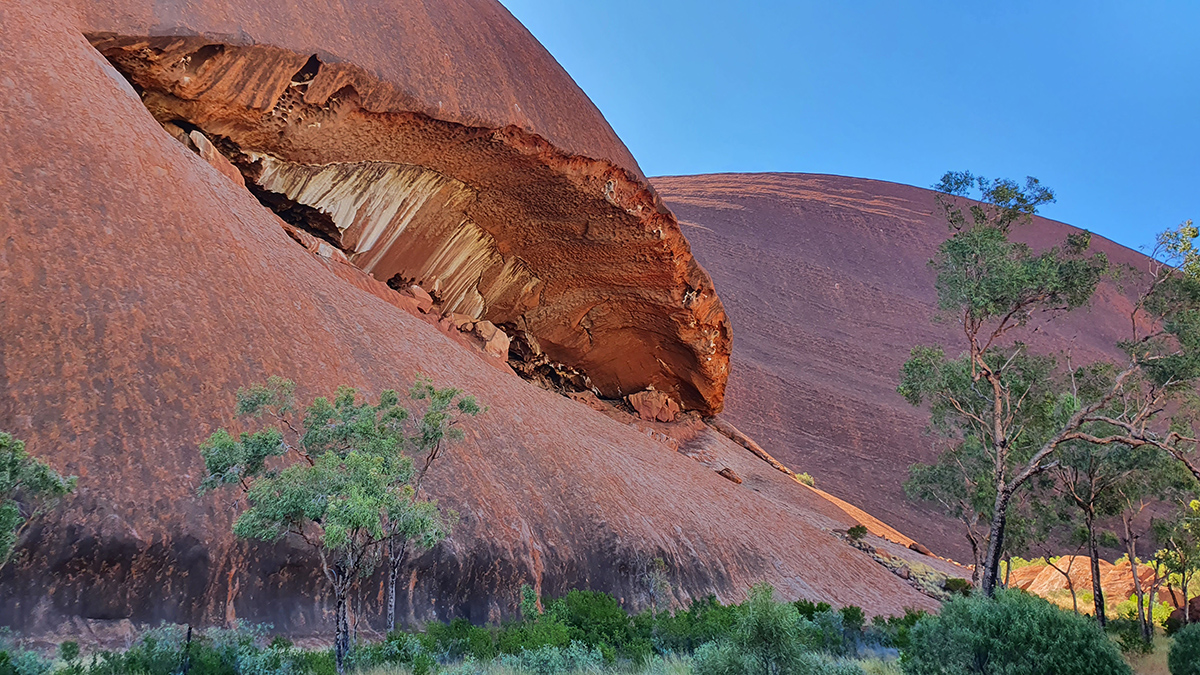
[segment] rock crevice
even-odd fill
[[[247,187],[285,220],[339,247],[355,266],[398,289],[415,284],[432,294],[445,311],[502,326],[509,335],[521,337],[515,370],[546,375],[547,368],[610,399],[652,389],[676,399],[684,409],[710,414],[721,411],[731,343],[730,325],[708,275],[695,261],[675,219],[644,180],[612,163],[562,152],[541,137],[513,126],[492,129],[466,126],[413,112],[396,89],[348,63],[331,63],[275,47],[214,44],[202,38],[90,35],[92,44],[135,84],[148,110],[163,124],[201,131],[243,174]]]

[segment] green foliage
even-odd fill
[[[810,473],[804,472],[796,475],[796,479],[800,482],[810,487],[815,487],[816,480]]]
[[[854,541],[858,541],[865,537],[868,532],[867,528],[863,524],[859,524],[851,527],[847,532],[850,539]]]
[[[266,426],[234,436],[223,428],[210,436],[200,447],[207,474],[200,485],[200,492],[235,484],[245,493],[247,506],[234,523],[233,531],[240,538],[274,541],[290,535],[314,548],[337,601],[335,650],[340,673],[349,650],[347,605],[352,585],[372,572],[382,543],[394,544],[389,550],[428,549],[446,537],[456,517],[441,511],[435,502],[418,498],[421,478],[442,449],[442,440],[462,438],[462,431],[453,425],[459,415],[474,415],[482,411],[474,399],[453,388],[438,389],[426,378],[418,378],[407,397],[424,408],[424,414],[410,423],[410,414],[394,389],[382,392],[376,404],[362,399],[355,389],[340,386],[333,398],[317,397],[296,421],[295,384],[274,376],[264,384],[238,390],[236,412],[245,421],[267,420]],[[408,451],[425,455],[423,465],[418,471]],[[401,558],[392,559],[392,579]]]
[[[944,585],[944,589],[951,594],[956,594],[965,596],[969,596],[973,587],[968,580],[954,577],[948,577]]]
[[[80,647],[77,641],[65,641],[59,645],[59,657],[63,660],[69,663],[72,663],[78,659],[80,655]]]
[[[839,610],[845,630],[852,634],[861,632],[865,626],[866,620],[866,613],[862,608],[854,605],[846,605]]]
[[[597,648],[605,646],[621,650],[624,656],[639,657],[649,656],[651,647],[649,641],[639,644],[634,635],[633,626],[627,613],[612,596],[601,592],[575,589],[560,600],[555,601],[553,610],[571,630],[572,641]],[[637,653],[629,653],[632,648]]]
[[[817,614],[831,611],[833,607],[829,604],[824,602],[814,602],[804,599],[798,599],[792,603],[795,608],[801,617],[811,621]]]
[[[1015,223],[1029,222],[1039,206],[1056,201],[1052,190],[1041,185],[1037,178],[1027,177],[1024,186],[1010,179],[987,179],[967,171],[959,172],[949,171],[944,174],[940,180],[932,189],[939,193],[938,201],[943,210],[949,224],[956,229],[964,229],[973,225],[991,225],[1005,230]],[[956,198],[974,198],[978,203],[971,204],[965,209]]]
[[[872,629],[878,635],[883,646],[890,647],[903,651],[909,649],[911,645],[910,635],[912,630],[927,613],[921,610],[906,609],[904,615],[887,617],[877,616],[872,619]]]
[[[74,491],[76,483],[75,476],[63,477],[48,466],[26,452],[24,442],[5,432],[0,431],[0,569],[8,562],[28,524],[54,506],[60,498]]]
[[[692,602],[687,609],[670,614],[660,614],[653,622],[648,614],[639,615],[635,621],[643,626],[639,633],[645,635],[652,635],[655,648],[662,653],[692,654],[704,644],[728,635],[739,620],[741,608],[736,605],[722,605],[711,595]]]
[[[590,647],[579,641],[573,641],[564,647],[546,645],[539,648],[522,650],[519,654],[506,654],[500,657],[500,664],[517,671],[538,675],[559,675],[563,673],[597,673],[602,669],[605,660],[600,650],[594,647]]]
[[[1200,624],[1192,623],[1181,629],[1175,636],[1172,644],[1168,653],[1168,665],[1171,675],[1200,675]]]
[[[728,636],[703,646],[695,653],[694,672],[698,675],[775,675],[781,673],[802,672],[804,655],[806,651],[801,632],[802,620],[794,606],[788,603],[776,603],[772,597],[775,589],[765,583],[752,588],[737,622]]]
[[[1001,590],[993,600],[985,596],[952,599],[944,605],[941,615],[923,617],[911,631],[909,647],[903,651],[902,662],[905,675],[941,675],[947,673],[1004,673],[1008,675],[1099,675],[1132,673],[1116,648],[1094,621],[1062,610],[1039,598],[1019,591]]]

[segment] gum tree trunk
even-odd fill
[[[1088,543],[1094,601],[1095,618],[1101,627],[1105,627],[1107,623],[1105,612],[1105,604],[1099,569],[1099,556],[1098,545],[1095,534],[1094,519],[1094,513],[1089,509],[1085,514],[1085,520],[1088,536]]]

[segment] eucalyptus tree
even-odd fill
[[[1011,180],[988,180],[965,173],[949,172],[937,186],[940,205],[953,232],[929,263],[935,272],[939,314],[959,327],[964,342],[960,356],[948,356],[940,346],[917,346],[903,367],[899,391],[911,404],[930,406],[932,428],[952,445],[937,462],[988,466],[974,492],[992,496],[981,584],[985,594],[993,595],[1005,542],[1006,523],[1012,498],[1033,478],[1058,465],[1055,455],[1062,445],[1071,441],[1169,452],[1200,477],[1200,468],[1189,456],[1197,441],[1188,416],[1167,417],[1168,403],[1194,399],[1195,382],[1200,374],[1200,260],[1192,244],[1198,233],[1190,223],[1163,234],[1130,314],[1131,336],[1117,345],[1125,353],[1125,360],[1108,364],[1107,379],[1089,398],[1081,397],[1070,375],[1051,355],[1034,355],[1018,337],[1031,332],[1034,315],[1044,315],[1051,321],[1087,304],[1112,267],[1104,253],[1090,252],[1090,234],[1070,233],[1061,245],[1037,252],[1010,237],[1013,226],[1029,222],[1039,206],[1054,200],[1052,192],[1030,177],[1023,186]],[[965,204],[971,194],[979,200]]]
[[[76,476],[63,477],[47,465],[26,452],[24,442],[7,432],[0,432],[0,570],[8,563],[31,523],[56,505],[61,498],[75,490]]]
[[[1141,517],[1150,507],[1196,489],[1195,479],[1167,452],[1154,447],[1142,448],[1131,448],[1124,444],[1119,444],[1138,455],[1139,470],[1128,474],[1114,486],[1113,490],[1121,525],[1118,535],[1130,563],[1132,579],[1136,601],[1136,615],[1144,643],[1149,645],[1153,637],[1152,602],[1147,603],[1147,596],[1153,588],[1144,588],[1139,574],[1138,541],[1153,528],[1153,521],[1146,527],[1142,527],[1145,520]]]
[[[411,552],[429,550],[446,536],[456,520],[456,514],[444,512],[433,502],[419,499],[423,481],[435,461],[442,457],[449,442],[460,440],[465,436],[460,426],[464,418],[479,415],[483,410],[474,398],[455,388],[436,388],[429,378],[419,376],[407,394],[416,408],[423,408],[422,415],[409,417],[414,421],[413,427],[404,437],[404,451],[421,463],[413,479],[413,490],[407,499],[398,503],[393,511],[389,512],[385,524],[385,532],[387,541],[386,625],[389,632],[395,629],[396,588],[400,570]]]
[[[1176,512],[1166,519],[1154,521],[1154,532],[1156,540],[1162,548],[1155,553],[1155,560],[1166,570],[1168,591],[1174,595],[1171,582],[1173,577],[1178,577],[1181,585],[1182,604],[1185,624],[1193,621],[1190,612],[1190,590],[1194,577],[1200,570],[1200,500],[1193,499],[1181,499]]]
[[[354,586],[373,571],[382,544],[398,537],[415,537],[430,546],[446,534],[446,520],[434,502],[418,498],[415,483],[418,473],[411,458],[404,451],[409,413],[394,390],[383,391],[375,405],[360,399],[357,390],[341,386],[332,399],[319,397],[301,412],[296,407],[294,382],[273,376],[264,384],[237,391],[236,415],[258,429],[234,435],[221,428],[200,446],[207,473],[200,486],[200,492],[235,485],[246,498],[232,530],[240,538],[274,542],[288,537],[311,548],[335,600],[335,650],[338,672],[342,673],[350,646],[349,603]]]

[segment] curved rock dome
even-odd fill
[[[35,524],[18,560],[0,570],[0,623],[36,637],[123,640],[129,628],[167,621],[211,625],[242,618],[300,636],[328,629],[332,608],[308,550],[286,541],[274,546],[234,540],[230,526],[237,509],[226,494],[195,495],[204,468],[196,446],[229,417],[236,390],[277,374],[295,379],[302,401],[347,384],[371,393],[406,385],[419,373],[479,396],[490,410],[473,421],[427,478],[428,491],[462,517],[449,540],[412,562],[402,580],[400,616],[410,622],[461,616],[480,623],[514,613],[524,583],[550,597],[581,586],[615,593],[634,609],[645,598],[641,570],[656,557],[666,561],[677,603],[711,594],[737,601],[751,583],[767,580],[787,596],[861,605],[872,614],[936,608],[936,602],[833,534],[858,522],[841,508],[764,463],[698,420],[677,444],[519,379],[424,320],[384,300],[397,294],[363,281],[363,273],[298,247],[252,194],[165,133],[144,104],[174,94],[135,89],[82,36],[88,32],[115,59],[162,24],[178,33],[183,9],[139,19],[129,3],[105,4],[88,23],[43,0],[10,0],[0,10],[0,244],[0,427],[27,441],[30,452],[79,479],[78,489],[51,518]],[[238,153],[275,159],[260,165],[263,172],[301,165],[317,186],[326,167],[248,145]],[[260,15],[282,26],[323,26],[338,15],[302,15],[265,7]],[[237,26],[220,24],[233,37],[199,54],[280,53],[283,47],[236,46]],[[630,276],[628,286],[659,284],[659,298],[670,298],[670,274]],[[380,579],[360,605],[367,623],[379,618]],[[263,119],[261,113],[232,105],[222,124]],[[520,155],[564,185],[573,175]],[[389,165],[378,173],[403,183],[414,169]],[[379,123],[374,112],[350,111],[344,130],[361,121]],[[650,254],[630,253],[630,273],[650,267]],[[172,53],[171,41],[146,44],[146,56]],[[260,16],[231,6],[253,34]],[[544,148],[518,127],[504,127],[500,138],[519,137]],[[450,196],[465,179],[448,175],[438,184]],[[96,31],[118,29],[134,37],[98,39]],[[583,173],[603,164],[575,157]],[[585,262],[588,243],[567,252]],[[600,208],[580,194],[579,209]],[[530,204],[545,191],[532,184]]]
[[[676,223],[600,113],[549,54],[505,9],[492,0],[386,0],[303,3],[256,3],[119,0],[114,3],[83,3],[80,10],[89,40],[131,81],[156,119],[179,137],[200,130],[240,170],[250,191],[287,221],[339,247],[355,265],[396,289],[419,285],[447,312],[496,324],[513,338],[513,366],[554,386],[619,398],[650,388],[676,398],[685,409],[719,413],[729,366],[730,326],[708,276],[696,263]]]

